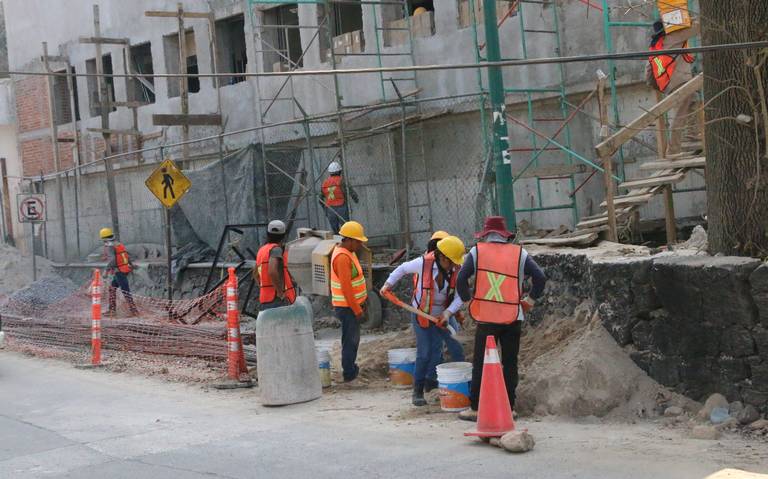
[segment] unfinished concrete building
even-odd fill
[[[213,247],[226,223],[262,223],[273,217],[288,218],[296,226],[326,227],[326,221],[317,203],[318,186],[330,161],[342,160],[349,183],[361,194],[360,203],[351,205],[353,218],[363,222],[375,245],[423,245],[430,231],[444,228],[467,240],[495,205],[487,70],[481,67],[343,74],[339,71],[371,67],[472,64],[486,59],[482,0],[347,2],[285,2],[244,0],[123,2],[12,0],[5,2],[10,70],[115,74],[115,76],[13,76],[23,190],[47,193],[48,220],[40,236],[40,250],[58,262],[83,257],[97,247],[97,229],[118,219],[121,238],[126,243],[162,243],[162,207],[142,184],[160,158],[171,155],[193,176],[194,186],[179,208],[195,235]],[[594,146],[600,141],[600,109],[592,97],[600,70],[606,74],[608,124],[614,129],[631,121],[658,101],[644,81],[645,60],[514,66],[503,70],[516,221],[527,230],[573,229],[582,218],[600,213],[605,191]],[[624,0],[519,1],[496,1],[502,59],[522,59],[647,50],[650,26],[657,14],[651,3],[631,8]],[[641,161],[659,157],[653,131],[642,131],[613,155],[618,181],[637,176]],[[677,218],[697,218],[706,211],[703,176],[687,175],[673,186]],[[665,211],[662,195],[649,195],[633,206],[643,221],[663,220]],[[183,79],[150,75],[180,72],[202,76]],[[284,76],[283,72],[319,71],[307,76]],[[30,230],[13,230],[19,244]],[[261,71],[272,76],[246,76]],[[167,146],[199,139],[184,146]]]

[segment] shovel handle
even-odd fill
[[[399,307],[415,314],[441,327],[440,324],[440,320],[412,306],[405,303],[401,300],[392,292],[392,291],[388,290],[384,292],[383,297]],[[452,337],[456,334],[455,330],[451,327],[447,328],[451,333]]]

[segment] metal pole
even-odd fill
[[[167,279],[166,283],[168,292],[168,301],[172,300],[173,298],[172,266],[171,225],[171,219],[170,208],[164,208],[165,218],[165,236],[166,244],[167,266]]]
[[[36,281],[37,277],[36,272],[37,274],[36,267],[36,262],[35,239],[35,222],[30,222],[32,231],[31,238],[32,261],[33,277],[33,281]]]
[[[502,70],[497,66],[490,66],[488,70],[489,93],[493,118],[493,143],[492,147],[494,164],[496,176],[496,188],[499,212],[504,217],[512,230],[516,230],[516,222],[514,198],[511,170],[511,160],[509,152],[508,133],[505,110],[505,97]],[[483,0],[485,34],[486,38],[487,62],[494,62],[501,60],[498,30],[496,22],[496,0]]]

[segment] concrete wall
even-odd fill
[[[410,216],[410,231],[418,232],[446,226],[467,238],[486,209],[476,205],[483,166],[482,131],[476,105],[471,99],[446,99],[423,104],[423,112],[445,111],[446,115],[408,130],[406,162],[401,157],[398,130],[351,143],[346,150],[347,175],[362,189],[363,202],[352,211],[371,228],[373,235],[392,235],[405,230],[406,216]],[[48,41],[50,53],[67,56],[78,72],[86,72],[86,62],[94,57],[95,46],[79,43],[78,37],[92,35],[92,4],[100,4],[102,36],[128,37],[133,45],[151,42],[154,73],[167,73],[174,63],[166,61],[164,37],[176,33],[176,18],[146,18],[144,10],[175,10],[176,2],[161,0],[139,2],[12,0],[5,2],[10,68],[40,70],[41,41]],[[555,9],[550,5],[524,3],[521,11],[500,27],[503,58],[531,58],[601,52],[605,50],[601,13],[576,0],[568,0]],[[292,97],[311,115],[333,112],[337,108],[333,77],[318,75],[310,77],[259,77],[218,89],[227,132],[258,125],[261,111],[269,123],[291,120],[301,115]],[[473,28],[458,25],[459,0],[440,0],[434,13],[435,35],[413,37],[413,58],[406,45],[381,46],[382,65],[474,63]],[[53,158],[48,120],[47,84],[41,77],[14,78],[19,117],[18,138],[25,174],[32,175],[53,171]],[[248,13],[247,2],[235,0],[191,0],[184,3],[186,11],[208,11],[210,2],[218,19],[244,13],[248,71],[265,71],[263,46],[249,40],[261,30],[263,5]],[[476,93],[480,71],[452,69],[417,73],[417,82],[401,80],[397,83],[402,92],[419,88],[421,99]],[[155,82],[156,102],[138,109],[139,129],[146,135],[157,133],[159,137],[143,142],[146,147],[180,140],[180,127],[153,127],[151,117],[155,113],[179,113],[180,99],[169,94],[169,86],[178,80],[157,78]],[[380,79],[407,74],[357,74],[338,76],[342,106],[365,105],[396,98],[390,83]],[[642,85],[644,61],[617,63],[620,121],[628,121],[654,102],[648,89]],[[514,185],[517,208],[568,204],[573,186],[568,179],[522,179]],[[89,115],[88,80],[77,78],[81,121],[76,125],[82,141],[80,160],[86,162],[99,158],[105,146],[99,135],[87,129],[100,127],[100,119]],[[506,88],[558,86],[561,67],[550,65],[504,69]],[[304,133],[300,125],[294,124],[226,137],[225,148],[235,149],[251,142],[301,144]],[[597,68],[609,71],[606,62],[568,64],[562,67],[573,104],[594,87]],[[598,131],[595,121],[580,114],[572,121],[569,133],[572,149],[591,160]],[[330,70],[330,62],[321,56],[321,43],[314,28],[301,29],[304,70]],[[376,53],[376,28],[393,15],[386,7],[362,5],[365,53]],[[207,21],[188,20],[187,27],[193,30],[200,73],[212,72]],[[160,213],[147,204],[121,222],[141,236],[139,241],[156,241],[151,224]],[[519,214],[539,229],[574,224],[574,214],[568,209]],[[616,51],[641,50],[647,47],[647,31],[643,28],[616,29],[611,37]],[[201,92],[190,94],[191,113],[216,113],[217,93],[210,78],[200,78]],[[579,216],[597,212],[603,196],[598,174],[576,196]],[[704,194],[698,192],[676,194],[678,216],[697,216],[705,211]],[[537,117],[563,117],[559,105],[543,94],[530,97]],[[346,129],[363,128],[392,121],[400,113],[395,109],[353,121]],[[378,66],[378,58],[370,56],[346,56],[338,58],[339,69]],[[527,121],[527,96],[509,93],[508,110],[517,119]],[[523,51],[520,18],[527,29],[548,30],[560,23],[562,50],[557,51],[551,34],[528,33]],[[510,138],[513,149],[533,146],[531,133],[510,123]],[[298,15],[302,26],[318,25],[319,5],[299,4]],[[143,187],[142,175],[122,175],[120,189],[134,198]],[[330,142],[336,127],[331,121],[312,123],[310,129],[320,142]],[[110,114],[110,128],[132,128],[131,111],[121,108]],[[122,45],[104,45],[103,54],[111,54],[114,72],[123,74]],[[564,152],[545,152],[536,166],[561,165],[569,161]],[[126,168],[158,160],[156,151],[119,161]],[[613,9],[614,20],[628,21],[647,20],[642,12]],[[658,199],[641,211],[643,219],[660,218],[664,210]],[[630,160],[650,153],[632,145],[626,151],[628,173],[637,168]],[[89,197],[100,200],[94,207],[106,211],[101,183],[95,180]],[[512,171],[520,171],[530,158],[530,152],[513,153]],[[135,147],[129,137],[113,138],[113,148],[122,152]],[[59,145],[64,168],[75,160],[67,142]],[[191,138],[217,133],[218,127],[191,127]],[[116,100],[126,100],[126,80],[115,78]],[[192,153],[216,151],[215,141],[192,146]],[[558,123],[550,121],[533,125],[547,135],[553,133]],[[692,175],[681,188],[701,186],[703,180]],[[407,191],[411,207],[405,215],[405,174],[411,179]],[[317,155],[317,172],[325,166],[332,156]],[[322,214],[310,213],[314,226],[323,227]],[[69,126],[61,127],[60,136],[73,135]],[[585,109],[594,116],[597,110],[593,101]],[[588,175],[588,171],[576,176],[576,185]],[[91,237],[96,231],[84,230],[80,237]],[[413,238],[421,244],[426,233]],[[537,137],[534,144],[540,148],[544,143]],[[165,151],[178,157],[179,149]],[[482,25],[477,32],[482,43]],[[565,143],[565,132],[557,139]]]

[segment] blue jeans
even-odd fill
[[[344,380],[350,381],[356,378],[360,368],[356,365],[356,361],[360,339],[360,325],[351,308],[343,307],[334,307],[335,315],[341,322],[342,336],[341,341],[342,345],[341,358]]]
[[[440,334],[440,329],[431,322],[427,328],[420,327],[415,315],[412,316],[412,324],[416,338],[417,348],[417,354],[414,375],[414,385],[423,385],[425,378],[436,379],[436,366],[442,362],[442,350],[443,340]]]
[[[459,341],[453,337],[447,329],[437,328],[444,342],[452,361],[455,362],[461,362],[465,361],[465,357],[463,347]],[[458,330],[458,323],[453,316],[448,322]]]
[[[340,229],[340,228],[345,222],[349,221],[349,209],[346,203],[344,205],[336,207],[327,207],[326,211],[326,215],[330,225],[331,230],[337,235]]]

